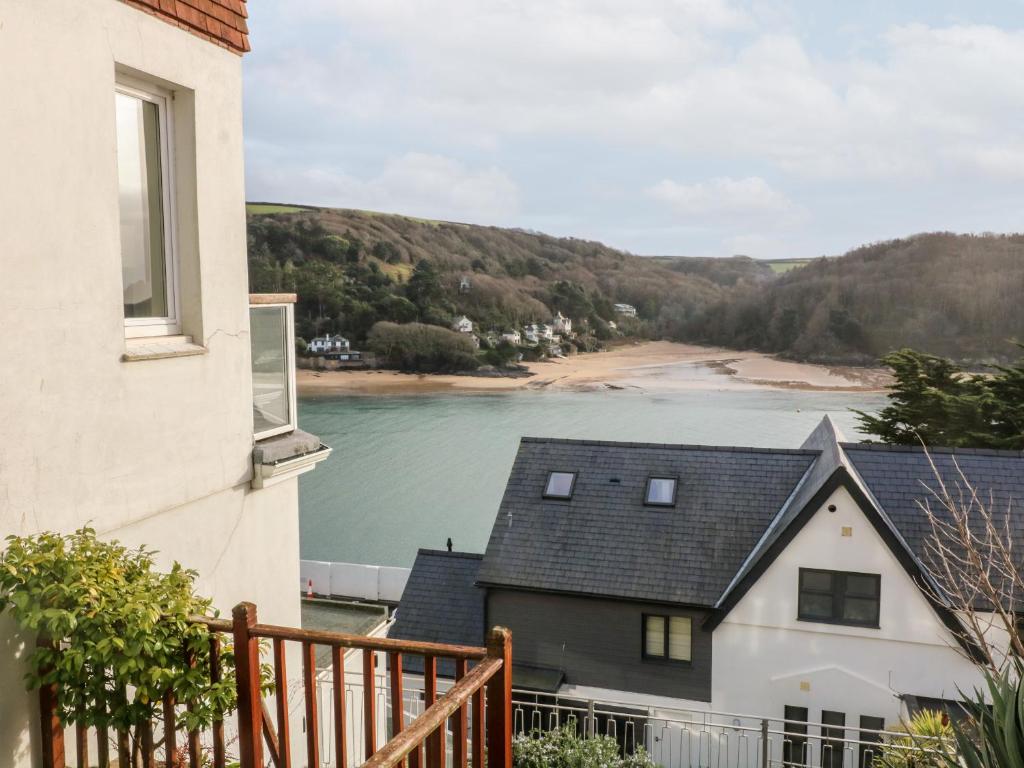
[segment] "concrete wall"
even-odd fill
[[[263,620],[290,625],[299,622],[297,501],[295,480],[258,492],[249,491],[252,426],[246,271],[240,57],[116,0],[0,0],[0,98],[6,118],[0,121],[3,179],[0,183],[0,326],[3,330],[0,365],[0,535],[73,529],[89,522],[106,537],[158,548],[162,564],[175,559],[201,572],[199,587],[225,611],[242,598],[256,602]],[[181,330],[209,349],[206,355],[122,363],[126,347],[123,319],[114,111],[115,70],[121,67],[174,89],[177,232],[181,263]],[[35,700],[21,694],[23,668],[12,660],[20,641],[0,619],[0,766],[27,764],[32,753],[27,731]]]
[[[840,488],[831,496],[714,632],[713,708],[720,711],[743,712],[782,717],[785,705],[808,707],[810,720],[819,723],[822,709],[845,712],[847,724],[858,722],[861,715],[884,717],[888,725],[896,725],[902,712],[898,693],[956,699],[957,687],[970,691],[979,680],[973,666],[959,652],[954,639],[845,489]],[[801,567],[881,574],[880,620],[878,629],[807,622],[797,620],[798,572]],[[842,536],[844,526],[852,529],[852,536]],[[827,511],[829,503],[837,506],[835,513]]]
[[[512,630],[514,663],[563,670],[566,685],[591,686],[676,699],[707,701],[711,696],[712,634],[699,630],[706,613],[671,607],[598,599],[492,589],[487,590],[487,626],[504,625]],[[642,659],[642,617],[645,612],[692,617],[692,663],[688,665]]]
[[[411,570],[406,568],[349,563],[303,560],[300,563],[300,589],[304,595],[311,584],[314,594],[395,603],[400,600]]]

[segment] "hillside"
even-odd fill
[[[906,346],[973,364],[1016,359],[1020,351],[1007,340],[1024,338],[1024,235],[957,235],[949,233],[932,233],[860,247],[838,258],[818,259],[756,286],[741,285],[673,331],[677,337],[736,348],[750,348],[818,362],[871,363],[890,350]]]
[[[339,332],[360,343],[376,321],[446,325],[463,313],[485,332],[549,320],[558,310],[575,320],[587,344],[611,337],[607,321],[615,321],[628,336],[662,338],[778,353],[791,358],[815,362],[871,364],[888,351],[905,346],[975,364],[1016,359],[1018,349],[1007,341],[1024,335],[1024,236],[926,234],[864,246],[834,259],[759,261],[747,257],[717,258],[639,257],[595,242],[519,230],[417,219],[397,215],[261,203],[249,205],[249,262],[252,291],[295,291],[300,295],[296,316],[298,335],[307,339],[324,332]],[[638,319],[625,320],[613,311],[617,301],[637,307]]]
[[[249,281],[254,292],[295,291],[300,295],[296,318],[298,335],[307,339],[322,332],[338,332],[361,342],[376,321],[419,322],[446,325],[463,313],[485,331],[548,321],[558,310],[580,324],[585,319],[589,337],[610,338],[607,321],[617,321],[629,336],[661,338],[694,317],[696,312],[724,299],[730,291],[772,278],[772,270],[751,259],[655,259],[636,256],[593,242],[517,230],[416,219],[402,216],[349,210],[318,209],[270,204],[249,205]],[[618,302],[635,305],[638,319],[624,322],[612,308]]]

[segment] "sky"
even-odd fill
[[[385,211],[429,218],[520,228],[591,239],[643,255],[802,257],[838,254],[862,244],[927,231],[1024,231],[1024,0],[957,3],[938,0],[831,2],[693,0],[248,0],[252,52],[243,57],[247,199]]]

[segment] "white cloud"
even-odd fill
[[[456,160],[435,154],[408,153],[388,161],[377,175],[363,180],[350,174],[311,166],[292,174],[278,165],[251,167],[249,171],[250,198],[282,200],[336,207],[347,207],[399,212],[430,218],[482,223],[511,223],[519,208],[519,192],[515,183],[499,168],[469,169]]]
[[[648,195],[669,205],[673,212],[684,219],[714,219],[738,217],[772,218],[778,224],[780,217],[791,218],[799,215],[800,210],[788,197],[774,189],[761,177],[749,177],[738,179],[719,177],[706,182],[684,184],[668,179],[663,180],[647,189]]]

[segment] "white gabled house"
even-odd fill
[[[522,336],[518,330],[514,329],[501,333],[500,339],[511,343],[518,346],[522,343]]]
[[[555,332],[561,334],[568,335],[572,333],[572,320],[564,316],[561,312],[557,312],[551,324]]]
[[[923,707],[948,707],[982,681],[955,612],[942,598],[942,586],[925,568],[928,526],[920,505],[937,482],[922,448],[846,443],[826,417],[800,449],[788,450],[523,438],[485,554],[470,579],[463,579],[457,602],[484,600],[486,619],[513,629],[516,665],[535,671],[532,687],[571,700],[617,702],[668,720],[684,712],[730,712],[800,723],[829,723],[841,735],[893,726]],[[999,507],[1024,501],[1024,452],[932,449],[931,457],[946,483],[956,486],[959,470]],[[824,764],[828,738],[815,743]],[[1024,546],[1024,532],[1017,530],[1015,546]]]
[[[637,311],[634,305],[623,303],[617,303],[613,305],[616,313],[625,317],[633,318],[637,317]]]
[[[315,337],[309,344],[307,349],[310,353],[317,354],[324,354],[350,352],[350,341],[341,335],[328,335],[321,337]]]
[[[472,333],[474,329],[474,324],[469,318],[463,315],[454,320],[451,326],[451,329],[460,333]]]

